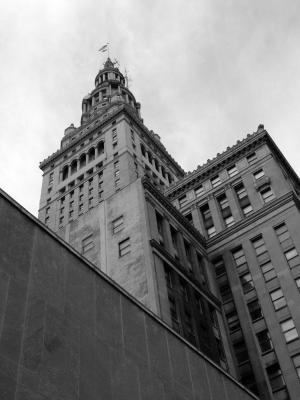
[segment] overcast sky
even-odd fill
[[[39,162],[58,149],[65,128],[71,123],[79,126],[82,98],[93,89],[95,76],[105,60],[104,54],[96,51],[109,40],[111,44],[111,57],[119,59],[121,72],[126,67],[132,79],[130,88],[141,105],[145,125],[159,134],[168,150],[187,172],[256,130],[262,122],[298,174],[300,170],[299,146],[300,102],[300,2],[296,0],[199,0],[71,0],[16,0],[0,3],[0,54],[1,58],[0,95],[0,187],[36,216],[37,214],[42,179]]]

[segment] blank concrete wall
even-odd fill
[[[86,262],[59,239],[43,228],[41,224],[1,192],[0,199],[0,398],[7,400],[108,400],[112,399],[135,400],[157,399],[190,400],[248,400],[254,398],[236,382],[207,360],[105,277],[93,269],[92,265]]]

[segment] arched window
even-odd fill
[[[95,158],[95,148],[92,147],[89,151],[88,154],[88,161],[90,162],[94,160]]]
[[[145,148],[143,144],[141,144],[141,151],[143,156],[146,157],[146,152]]]
[[[62,180],[65,180],[68,176],[68,172],[69,168],[68,165],[65,165],[62,170]]]
[[[102,141],[100,141],[97,146],[97,152],[98,156],[104,153],[104,142]]]
[[[70,173],[72,174],[76,172],[77,170],[77,160],[73,160],[71,164],[71,171]]]
[[[80,168],[84,167],[86,164],[86,154],[82,154],[80,157],[79,162]]]

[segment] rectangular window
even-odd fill
[[[119,257],[121,257],[129,253],[130,253],[131,249],[130,242],[130,238],[126,238],[126,239],[119,243]]]
[[[248,267],[245,255],[242,247],[239,247],[233,251],[232,252],[232,253],[236,266],[240,271],[245,270],[248,268]]]
[[[178,252],[178,248],[177,241],[178,233],[171,225],[170,228],[172,242],[174,254],[174,256],[178,261],[179,257]]]
[[[229,177],[232,177],[238,174],[238,170],[236,166],[237,165],[233,165],[233,166],[227,169],[227,174],[228,172]]]
[[[249,360],[249,357],[246,345],[243,339],[240,341],[233,344],[234,351],[237,361],[238,364],[244,363],[244,362]]]
[[[54,174],[52,171],[49,176],[49,185],[53,183],[53,180]]]
[[[221,296],[223,302],[228,302],[226,301],[232,300],[232,294],[230,286],[226,283],[227,284],[223,284],[220,288],[220,292]]]
[[[251,241],[253,245],[257,256],[259,256],[264,253],[268,251],[267,250],[263,239],[262,236],[259,236],[259,237]]]
[[[300,265],[300,261],[298,253],[295,247],[294,247],[284,253],[290,268],[292,269],[293,268]]]
[[[266,368],[267,373],[272,390],[274,392],[285,386],[285,382],[283,376],[282,377],[282,372],[280,368],[278,363],[276,363]]]
[[[268,352],[269,351],[273,349],[273,345],[268,330],[264,330],[256,334],[260,347],[262,353]]]
[[[112,131],[112,141],[113,143],[117,141],[117,130],[115,127]]]
[[[163,217],[156,211],[156,218],[158,233],[158,237],[160,244],[163,244],[164,242],[163,222]]]
[[[219,205],[224,222],[226,227],[229,227],[233,225],[234,223],[234,218],[233,218],[227,197],[226,197],[224,193],[223,195],[219,196],[217,200],[218,200]]]
[[[113,234],[115,234],[122,230],[124,227],[124,222],[123,215],[122,215],[116,219],[112,222],[112,226]]]
[[[200,208],[200,210],[202,215],[204,226],[207,232],[209,238],[214,236],[216,234],[216,230],[214,226],[212,217],[210,209],[208,204],[205,205]]]
[[[287,343],[288,343],[298,338],[298,333],[295,327],[294,322],[291,318],[287,320],[281,323],[280,323],[282,331],[284,335],[286,342]]]
[[[254,179],[257,180],[263,177],[265,174],[263,170],[264,169],[259,169],[259,170],[253,173]]]
[[[258,299],[257,299],[249,303],[248,304],[248,308],[252,321],[253,322],[257,320],[262,318],[263,316],[262,312]]]
[[[186,195],[184,196],[183,196],[178,199],[179,203],[179,207],[181,208],[185,205],[187,204],[187,199]]]
[[[221,184],[221,180],[218,174],[217,176],[216,176],[213,178],[211,180],[212,187],[214,188],[220,185]]]
[[[201,196],[205,191],[204,187],[201,185],[199,187],[195,188],[195,195],[197,198]]]
[[[224,262],[222,258],[219,259],[214,261],[213,260],[213,264],[215,269],[215,273],[217,278],[225,274],[226,272],[226,270]]]
[[[260,266],[261,268],[262,273],[264,277],[264,280],[267,282],[275,278],[277,275],[275,271],[274,267],[271,262],[272,261],[269,261],[264,264]]]
[[[285,223],[283,223],[278,226],[274,228],[276,234],[278,238],[280,243],[281,243],[290,238],[290,236],[289,232]]]
[[[299,380],[300,378],[300,353],[296,355],[295,355],[292,357],[293,363],[295,367]]]
[[[240,329],[240,324],[238,316],[236,310],[234,310],[226,315],[228,327],[231,334],[232,333],[239,329]]]
[[[286,300],[283,294],[282,289],[278,289],[276,290],[271,292],[270,294],[275,310],[278,310],[286,306]]]
[[[239,185],[235,187],[235,191],[239,202],[239,204],[245,216],[249,214],[253,211],[247,192],[243,184],[241,182]]]
[[[266,203],[274,199],[275,197],[275,195],[270,186],[269,186],[262,188],[260,191],[261,196],[264,202],[265,203]]]
[[[91,234],[82,240],[82,254],[84,254],[86,253],[94,247],[93,236],[93,234]]]
[[[248,164],[250,165],[254,164],[257,160],[257,157],[255,152],[253,153],[248,156],[247,157]]]
[[[250,273],[247,273],[240,276],[240,279],[244,293],[246,293],[253,289],[254,289],[254,285],[252,277]]]

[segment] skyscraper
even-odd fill
[[[167,151],[157,134],[147,129],[140,114],[140,105],[126,85],[125,77],[108,58],[95,79],[95,89],[82,100],[81,124],[77,129],[72,125],[65,130],[60,149],[41,163],[40,167],[44,172],[39,217],[48,226],[201,351],[239,379],[263,399],[299,399],[300,345],[298,334],[300,327],[300,264],[298,253],[300,249],[298,194],[299,179],[262,126],[253,134],[187,175]]]

